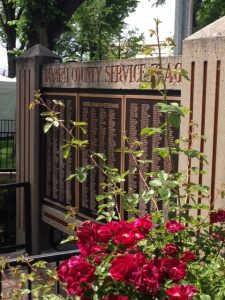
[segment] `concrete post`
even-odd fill
[[[41,88],[41,68],[42,64],[49,63],[62,60],[58,56],[46,48],[38,44],[28,50],[17,59],[16,71],[17,83],[17,98],[16,121],[17,138],[16,145],[17,152],[16,155],[17,182],[30,182],[31,186],[31,222],[32,244],[32,250],[33,254],[39,253],[41,249],[41,239],[43,240],[43,235],[40,239],[41,226],[40,211],[40,190],[39,181],[40,177],[39,166],[39,153],[40,149],[39,138],[40,127],[39,120],[39,108],[29,112],[29,103],[33,100],[35,91]],[[24,209],[22,201],[22,191],[17,196],[17,242],[24,242],[24,224],[23,220],[24,214]]]
[[[193,148],[205,153],[208,157],[208,165],[203,166],[201,162],[195,160],[190,167],[198,167],[202,171],[206,171],[198,176],[194,175],[190,175],[190,181],[208,186],[210,189],[210,202],[207,198],[206,204],[209,204],[211,209],[224,207],[224,200],[218,195],[218,190],[224,189],[225,179],[225,157],[224,153],[225,145],[225,134],[224,130],[225,110],[225,101],[224,101],[225,87],[225,17],[223,17],[192,35],[185,40],[183,46],[182,66],[189,72],[190,77],[190,81],[183,80],[182,93],[181,97],[183,105],[189,108],[192,112],[189,119],[186,119],[182,126],[182,135],[187,135],[187,132],[193,132],[193,127],[189,126],[189,121],[198,124],[197,132],[206,137],[206,141],[199,139],[192,139]],[[186,171],[187,165],[185,161],[181,156],[180,161],[180,168]],[[203,201],[201,198],[198,198],[199,203]]]

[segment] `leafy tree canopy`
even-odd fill
[[[88,60],[95,60],[134,57],[140,49],[140,41],[143,40],[143,35],[138,34],[137,30],[123,30],[126,28],[125,19],[129,14],[129,13],[134,11],[138,4],[138,0],[126,0],[122,1],[118,0],[86,0],[78,9],[69,23],[66,32],[62,35],[55,48],[59,54],[67,58],[81,61]]]
[[[223,0],[197,0],[195,4],[196,20],[194,26],[195,24],[195,30],[196,30],[200,29],[213,22],[219,18],[225,15],[225,1]]]
[[[51,49],[53,49],[54,42],[63,32],[67,23],[70,19],[75,11],[84,0],[5,0],[0,0],[0,40],[5,45],[8,52],[9,76],[11,77],[15,76],[15,64],[14,57],[16,45],[16,40],[18,40],[20,44],[20,48],[23,49],[27,48],[39,43]]]

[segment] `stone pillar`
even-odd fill
[[[205,165],[204,169],[199,161],[192,162],[192,167],[195,166],[207,172],[206,174],[194,175],[189,179],[193,182],[209,186],[210,190],[210,201],[205,201],[212,208],[224,207],[224,200],[219,197],[217,190],[223,188],[224,190],[225,178],[225,132],[224,128],[225,112],[225,100],[224,102],[225,89],[225,17],[223,17],[192,35],[185,40],[183,46],[183,55],[182,60],[183,68],[189,72],[190,77],[190,81],[183,80],[182,93],[182,104],[191,109],[192,113],[182,125],[182,135],[187,134],[188,131],[192,132],[194,130],[189,125],[189,121],[199,124],[198,125],[197,131],[206,137],[206,143],[202,140],[193,140],[193,147],[205,153],[208,157],[208,165]],[[182,157],[180,160],[180,167],[186,171],[187,165]],[[197,201],[201,202],[201,198]]]
[[[46,48],[38,44],[28,50],[17,59],[16,71],[17,85],[17,97],[16,120],[16,131],[17,136],[16,145],[16,156],[17,182],[29,182],[31,185],[31,222],[32,244],[32,250],[33,254],[39,253],[41,249],[40,235],[41,231],[40,202],[40,190],[39,181],[40,177],[39,166],[39,160],[40,142],[39,135],[41,130],[39,120],[39,108],[37,107],[33,110],[29,112],[29,103],[34,99],[34,92],[41,88],[41,66],[46,63],[49,63],[62,60],[58,56]],[[17,193],[17,242],[24,242],[24,224],[23,220],[24,214],[24,208],[22,202],[23,192],[21,190],[19,195]],[[43,241],[43,236],[41,238]]]

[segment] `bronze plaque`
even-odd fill
[[[158,155],[158,153],[153,151],[154,148],[166,147],[167,142],[164,136],[156,134],[151,137],[140,134],[142,129],[148,127],[159,127],[165,120],[165,116],[160,112],[158,104],[163,101],[149,98],[148,99],[140,98],[126,98],[126,134],[130,142],[131,143],[137,140],[141,142],[141,146],[136,150],[142,150],[143,154],[140,160],[151,160],[152,162],[144,164],[140,164],[140,171],[143,173],[148,172],[157,172],[164,169],[167,172],[171,172],[171,164],[168,158],[164,159]],[[137,173],[129,175],[125,184],[125,189],[130,193],[140,193],[146,189],[144,182]],[[125,170],[131,169],[136,167],[135,161],[131,155],[126,155],[125,160]],[[179,131],[171,128],[169,134],[170,140],[169,142],[171,146],[175,139],[179,137]],[[147,210],[150,211],[150,204],[147,206],[144,201],[140,201],[139,207],[141,214],[145,214]],[[178,159],[176,156],[175,161],[175,170],[178,166]],[[149,177],[147,181],[149,181]]]
[[[74,150],[71,154],[68,159],[65,160],[63,157],[63,153],[61,147],[64,141],[70,138],[64,129],[59,127],[52,127],[44,137],[44,141],[43,154],[45,158],[45,162],[43,167],[44,171],[43,175],[45,180],[44,193],[44,199],[53,201],[53,203],[60,204],[64,206],[70,205],[74,205],[74,181],[66,181],[66,179],[69,175],[74,173],[75,167],[75,157]],[[75,120],[75,106],[76,98],[69,96],[46,96],[45,100],[49,107],[53,107],[53,99],[61,100],[64,103],[65,107],[61,107],[57,108],[60,113],[59,118],[65,121],[65,125],[69,128],[70,124],[70,120]]]
[[[107,164],[112,167],[121,168],[121,154],[114,151],[121,147],[121,117],[122,99],[120,98],[111,96],[99,97],[81,96],[79,102],[80,107],[79,112],[81,121],[87,122],[87,135],[89,143],[87,150],[80,151],[79,162],[80,166],[84,166],[92,163],[89,158],[89,151],[106,154],[107,160]],[[96,218],[97,214],[97,205],[96,196],[102,193],[100,185],[104,180],[104,174],[97,168],[96,168],[90,172],[86,181],[79,186],[79,196],[78,198],[79,214],[87,217]]]

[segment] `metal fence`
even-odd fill
[[[20,249],[24,249],[28,254],[32,254],[31,239],[31,217],[30,213],[31,209],[30,198],[30,183],[12,183],[8,184],[0,184],[0,230],[0,255],[3,253],[13,252]],[[25,239],[25,244],[16,244],[16,195],[20,190],[21,199],[24,203],[24,217]]]
[[[14,171],[16,166],[16,135],[15,124],[15,120],[0,120],[0,171]]]
[[[20,266],[23,273],[29,274],[33,271],[30,265],[25,262],[19,263],[18,262],[17,258],[13,259],[9,259],[7,262],[7,267],[4,272],[0,272],[0,299],[6,299],[11,300],[11,298],[7,298],[7,293],[9,289],[7,283],[8,279],[10,281],[11,289],[16,284],[15,279],[10,274],[10,268],[16,267]],[[78,250],[68,250],[70,251],[53,252],[46,254],[31,256],[26,257],[26,259],[31,260],[32,264],[39,261],[45,261],[51,264],[47,266],[50,268],[57,268],[60,262],[73,256],[80,254]],[[44,299],[41,296],[37,297],[34,292],[35,288],[36,282],[28,279],[27,278],[26,287],[28,291],[27,295],[22,298],[27,300],[40,299]],[[60,283],[56,280],[53,292],[59,295],[62,294],[62,290],[60,287]],[[45,299],[50,299],[49,297]],[[33,289],[34,286],[34,291]]]

